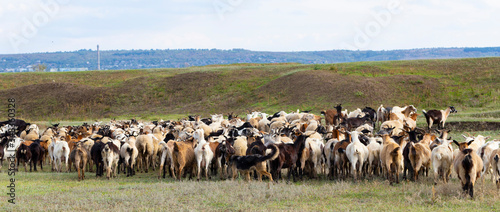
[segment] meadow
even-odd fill
[[[453,104],[459,112],[450,116],[448,120],[449,127],[455,127],[451,134],[454,139],[462,141],[461,133],[488,135],[493,139],[500,139],[500,129],[478,128],[478,123],[500,123],[500,58],[478,58],[473,59],[394,61],[311,65],[295,64],[243,64],[197,67],[181,69],[162,69],[57,73],[38,73],[0,74],[0,99],[17,98],[17,117],[46,127],[53,123],[72,125],[101,120],[137,118],[143,120],[176,119],[195,114],[206,116],[212,113],[226,113],[234,112],[242,117],[248,111],[258,110],[270,113],[278,111],[312,110],[317,115],[321,109],[328,109],[339,103],[349,110],[365,106],[378,107],[381,103],[386,106],[412,104],[419,109],[442,109]],[[351,178],[344,181],[324,179],[308,179],[287,184],[284,180],[276,183],[236,180],[224,180],[214,177],[209,181],[158,179],[157,171],[129,177],[121,174],[115,179],[96,178],[94,173],[86,173],[87,180],[78,183],[76,173],[51,173],[48,165],[44,166],[44,171],[25,173],[23,167],[16,175],[16,205],[9,204],[7,196],[9,180],[5,160],[0,177],[0,211],[137,211],[152,210],[181,211],[360,211],[425,211],[430,210],[459,211],[500,211],[499,192],[488,176],[476,185],[474,200],[462,195],[459,181],[454,173],[451,182],[434,186],[432,173],[418,182],[402,182],[393,186],[381,177],[368,178],[355,182]],[[419,116],[418,126],[426,127],[423,116]],[[1,110],[0,117],[7,117],[6,112]],[[461,126],[461,122],[472,122]]]

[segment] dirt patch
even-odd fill
[[[465,121],[463,122],[447,122],[446,124],[446,128],[455,131],[496,131],[500,130],[500,122],[475,122]]]
[[[392,105],[410,104],[414,104],[434,92],[439,92],[440,84],[436,79],[431,79],[421,76],[416,76],[402,75],[382,77],[368,77],[345,75],[323,70],[312,70],[299,72],[281,77],[260,88],[259,91],[272,96],[278,96],[282,98],[283,104],[301,105],[310,102],[318,101],[327,102],[331,105],[342,103],[346,105],[361,107],[364,106],[377,106],[381,103]],[[415,100],[412,102],[403,102],[397,98],[402,95],[405,95],[405,99]]]
[[[0,91],[0,96],[7,98],[15,98],[16,102],[17,116],[31,119],[35,119],[49,115],[55,119],[62,118],[67,118],[85,116],[90,118],[102,116],[106,113],[105,109],[111,103],[108,94],[104,88],[100,88],[70,83],[45,83],[19,87]]]

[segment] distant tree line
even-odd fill
[[[250,63],[284,63],[293,62],[307,64],[317,64],[364,61],[403,60],[422,59],[490,57],[500,56],[500,47],[486,47],[482,48],[436,48],[382,51],[359,51],[341,50],[319,51],[277,52],[252,51],[241,49],[224,50],[216,49],[176,49],[124,50],[101,51],[101,69],[107,70],[122,69],[165,68],[180,68],[190,66],[201,66],[217,64]],[[16,68],[25,68],[34,64],[43,65],[44,70],[49,70],[53,68],[87,68],[91,70],[97,69],[97,51],[87,49],[69,52],[56,52],[21,54],[0,55],[0,71]]]

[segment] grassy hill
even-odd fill
[[[462,119],[480,119],[495,120],[500,119],[500,58],[478,58],[472,59],[420,60],[405,61],[363,62],[315,65],[293,64],[253,64],[217,65],[176,69],[159,69],[49,73],[28,73],[0,74],[0,98],[7,107],[7,98],[16,98],[17,117],[33,121],[42,120],[81,120],[119,118],[136,118],[145,119],[174,118],[191,114],[207,115],[211,113],[226,113],[233,112],[240,114],[254,110],[273,112],[280,110],[312,109],[316,113],[340,103],[349,110],[365,106],[378,107],[381,103],[387,106],[413,104],[419,109],[442,109],[449,105],[455,106],[459,111],[458,117]],[[6,110],[0,110],[0,117],[7,117]]]

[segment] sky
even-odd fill
[[[306,0],[128,0],[0,0],[0,54],[32,53],[37,52],[72,51],[83,49],[95,49],[98,43],[101,50],[136,49],[227,49],[240,48],[257,51],[313,51],[338,49],[359,50],[383,50],[446,47],[485,47],[500,46],[500,1],[494,0]]]

